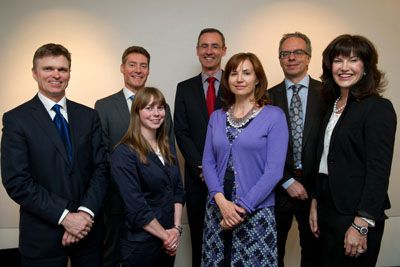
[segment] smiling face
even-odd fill
[[[65,89],[67,88],[70,77],[70,71],[69,62],[65,56],[45,56],[45,57],[37,59],[36,64],[32,72],[33,78],[37,81],[39,90],[43,95],[49,98],[55,102],[59,102],[65,95]]]
[[[254,70],[254,67],[250,60],[246,59],[238,65],[237,69],[231,71],[229,75],[229,81],[228,79],[230,91],[234,94],[236,99],[241,98],[245,98],[251,100],[254,98],[254,94],[255,88],[258,83],[258,80]]]
[[[222,57],[226,54],[226,48],[223,42],[221,35],[216,32],[207,32],[200,36],[196,50],[202,67],[202,71],[209,74],[213,74],[220,69],[221,61]]]
[[[359,81],[363,77],[364,69],[364,65],[361,59],[353,54],[353,52],[347,57],[340,55],[334,58],[332,64],[332,73],[334,80],[341,89],[349,89]]]
[[[139,110],[139,116],[141,124],[141,131],[142,133],[147,132],[151,132],[155,133],[157,130],[162,124],[164,120],[165,116],[165,108],[163,104],[157,103],[154,102],[154,98],[152,95],[150,102],[144,108]]]
[[[128,55],[127,55],[125,63],[121,64],[120,69],[121,73],[123,74],[124,78],[125,87],[135,93],[140,89],[144,87],[149,73],[149,66],[147,57],[141,54],[137,53],[133,53]]]
[[[280,57],[280,64],[286,78],[295,83],[301,81],[306,75],[308,70],[308,66],[310,62],[310,56],[306,54],[301,54],[291,53],[286,57]],[[285,40],[282,44],[280,48],[280,53],[283,51],[292,52],[302,50],[307,52],[306,43],[302,38],[292,37]]]

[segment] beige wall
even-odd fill
[[[380,56],[380,68],[386,72],[390,88],[385,94],[393,103],[398,112],[400,104],[400,77],[398,69],[400,41],[400,25],[398,17],[400,2],[396,0],[322,1],[224,0],[217,1],[159,0],[144,1],[130,0],[96,0],[76,1],[44,0],[32,1],[16,0],[10,1],[0,0],[0,114],[33,97],[37,89],[30,72],[32,55],[39,46],[48,42],[63,43],[72,53],[72,78],[67,93],[69,98],[93,107],[96,99],[109,95],[124,86],[119,71],[120,57],[124,49],[132,44],[141,45],[147,48],[151,54],[151,72],[148,84],[162,89],[172,107],[177,82],[199,73],[199,66],[194,49],[198,32],[205,27],[216,27],[224,32],[228,48],[226,59],[237,52],[248,51],[253,52],[259,56],[266,70],[270,85],[280,82],[283,78],[277,57],[278,41],[284,32],[302,31],[311,38],[313,46],[313,56],[309,71],[315,79],[321,75],[321,52],[336,35],[346,33],[361,34],[371,39],[377,46]],[[16,245],[16,228],[18,224],[18,206],[11,201],[1,186],[0,191],[0,249]],[[397,225],[392,225],[400,216],[400,196],[397,192],[399,185],[400,164],[393,164],[391,183],[389,190],[393,208],[388,212],[392,218],[388,221],[394,234],[385,235],[384,242],[390,244],[400,237]],[[384,259],[379,259],[383,266],[400,264],[400,255],[383,251]],[[399,142],[396,142],[394,162],[399,162]]]

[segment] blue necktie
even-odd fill
[[[67,151],[68,158],[71,163],[72,159],[72,145],[70,135],[69,127],[68,123],[63,116],[60,111],[61,106],[59,104],[55,104],[52,109],[54,110],[56,114],[54,118],[54,122],[59,133],[63,141],[65,147]]]
[[[299,91],[302,87],[302,85],[292,85],[291,87],[293,92],[293,96],[292,96],[290,105],[289,114],[291,131],[293,144],[293,156],[295,168],[299,168],[301,165],[302,143],[303,125],[303,118],[302,105],[300,97],[298,94]]]

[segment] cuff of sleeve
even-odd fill
[[[284,184],[283,182],[282,186],[285,190],[291,185],[295,182],[295,179],[293,178],[288,179]]]
[[[78,206],[78,211],[83,211],[87,213],[92,216],[93,219],[94,217],[94,213],[89,209],[85,207],[81,206],[79,208]]]
[[[369,227],[374,227],[375,225],[375,221],[374,220],[363,217],[361,217],[361,219],[368,223]]]
[[[58,225],[61,225],[61,223],[69,212],[69,210],[65,209],[62,214],[59,220],[58,221]]]

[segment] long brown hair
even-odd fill
[[[228,61],[225,67],[222,79],[222,106],[225,111],[229,109],[235,102],[235,95],[231,91],[229,87],[229,77],[232,71],[236,70],[240,64],[246,60],[249,60],[253,66],[255,74],[259,82],[256,86],[254,92],[254,100],[257,105],[261,107],[265,105],[270,103],[267,90],[268,83],[267,78],[262,65],[260,61],[257,56],[252,53],[239,53],[232,56]]]
[[[150,153],[154,152],[150,145],[141,133],[141,123],[139,113],[139,111],[143,109],[153,100],[152,105],[159,105],[167,107],[164,95],[157,88],[151,87],[146,87],[139,90],[135,95],[131,110],[130,123],[127,131],[119,143],[128,145],[131,148],[138,154],[140,161],[144,164],[148,164],[147,157]],[[173,164],[176,160],[170,151],[165,119],[164,121],[158,129],[157,128],[156,137],[157,143],[164,160],[168,164]]]

